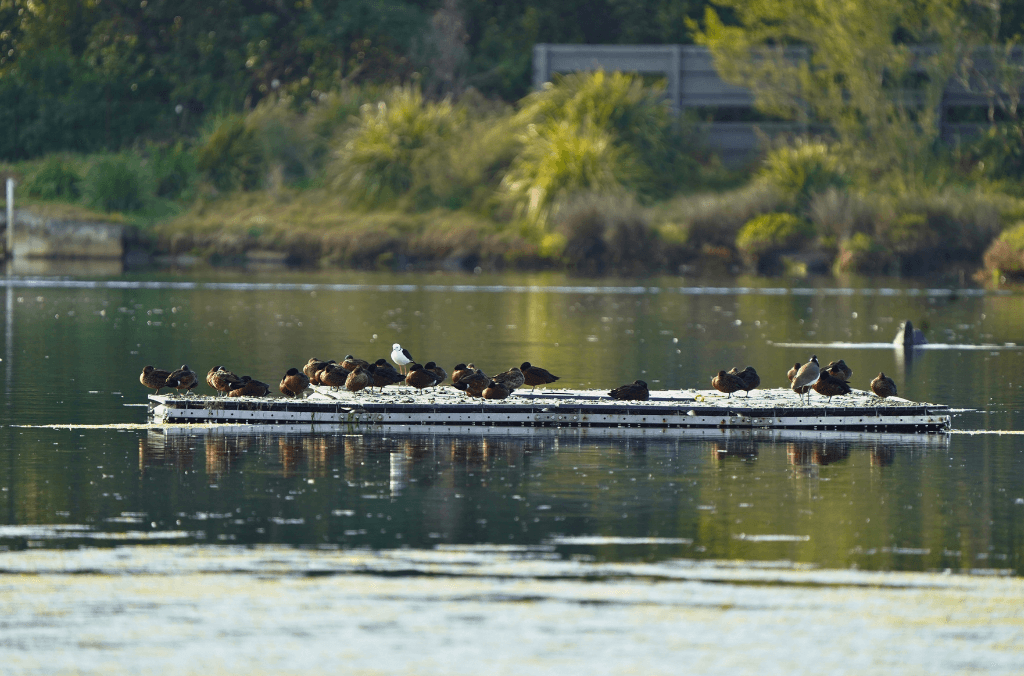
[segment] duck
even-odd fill
[[[819,378],[820,374],[820,367],[816,355],[812,355],[811,359],[800,367],[794,375],[791,385],[791,389],[801,397],[809,392],[810,389]]]
[[[491,379],[481,393],[482,398],[486,399],[499,400],[507,398],[510,394],[512,392],[501,383]]]
[[[536,386],[549,384],[557,381],[560,377],[552,374],[545,369],[533,365],[529,362],[523,362],[519,368],[524,375],[524,384],[530,386],[535,390]]]
[[[279,385],[279,390],[287,397],[299,397],[310,385],[310,379],[305,373],[301,373],[295,368],[289,368],[285,375],[283,376]]]
[[[880,398],[884,399],[890,396],[897,396],[897,388],[895,382],[884,374],[884,372],[880,372],[870,383],[870,388],[873,393]]]
[[[649,398],[649,391],[647,383],[641,380],[635,380],[633,383],[620,386],[611,390],[608,394],[612,398],[620,400],[626,400],[647,401]]]
[[[157,369],[151,365],[146,365],[140,375],[139,382],[145,386],[156,390],[155,394],[159,394],[161,389],[165,387],[173,387],[173,385],[168,385],[167,380],[171,372],[161,369]]]
[[[302,370],[304,375],[308,377],[312,385],[320,385],[318,374],[322,369],[326,368],[328,364],[335,363],[333,360],[329,361],[324,361],[312,356]]]
[[[787,372],[787,380],[791,383],[796,374],[799,370],[801,366],[800,362],[796,362],[792,368]]]
[[[345,386],[347,378],[350,373],[339,364],[333,362],[316,374],[321,385],[336,388]]]
[[[490,378],[481,371],[476,369],[453,381],[453,386],[462,391],[468,396],[473,397],[481,397],[483,391],[489,384]]]
[[[260,381],[252,379],[247,374],[239,380],[239,386],[228,392],[228,397],[261,397],[266,396],[269,392],[269,385]]]
[[[423,366],[417,363],[412,363],[410,370],[405,379],[406,384],[418,389],[422,389],[433,386],[437,384],[437,375],[431,371],[424,369]]]
[[[511,393],[523,385],[525,381],[525,376],[519,368],[513,367],[507,371],[493,376],[492,380],[503,385]]]
[[[749,398],[749,391],[759,387],[761,380],[755,369],[751,366],[747,366],[744,370],[738,371],[736,366],[726,374],[736,375],[743,381],[744,385],[743,389]]]
[[[849,381],[852,375],[852,370],[847,366],[843,360],[831,361],[825,370],[829,372],[835,377],[839,377],[846,381]]]
[[[730,373],[720,370],[717,375],[711,379],[712,387],[720,392],[725,393],[731,398],[731,393],[744,389],[745,381],[736,374]]]
[[[388,363],[385,358],[379,358],[373,365],[375,368],[372,373],[373,377],[373,386],[383,389],[383,387],[399,383],[403,381],[404,377]]]
[[[184,390],[186,394],[197,387],[199,383],[197,375],[186,365],[182,365],[180,368],[172,372],[168,377],[166,381],[167,385],[180,391]]]
[[[376,369],[375,365],[367,365],[368,367],[358,366],[346,377],[345,388],[351,392],[356,393],[365,388],[374,385],[373,373]]]
[[[424,365],[425,370],[433,372],[438,378],[437,384],[443,383],[448,376],[447,372],[443,368],[439,366],[434,362],[431,361]]]
[[[459,363],[452,368],[451,378],[453,385],[463,376],[471,375],[475,370],[469,367],[464,363]]]
[[[370,365],[367,361],[355,358],[352,354],[346,355],[341,363],[341,367],[345,369],[351,373],[355,371],[357,367],[362,367],[365,369]]]
[[[414,362],[414,359],[408,350],[404,348],[398,343],[394,343],[391,355],[391,359],[399,368],[399,372],[405,374],[405,366]]]
[[[827,370],[820,372],[819,377],[812,386],[814,390],[820,395],[829,397],[829,404],[832,397],[848,394],[852,391],[848,383],[841,378],[833,375]]]
[[[241,379],[233,373],[227,370],[222,366],[218,366],[216,371],[210,374],[208,378],[209,384],[217,391],[227,394],[241,385]]]

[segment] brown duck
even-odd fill
[[[330,363],[323,369],[318,372],[317,375],[321,385],[336,388],[345,386],[349,372],[339,364],[335,363]]]
[[[484,389],[486,389],[490,381],[489,377],[479,370],[475,370],[453,381],[453,386],[462,391],[468,396],[473,397],[481,397]]]
[[[301,373],[295,368],[290,368],[282,378],[279,385],[279,389],[282,394],[287,397],[299,397],[310,386],[310,378],[303,373]]]
[[[404,376],[399,373],[395,368],[388,363],[386,359],[382,358],[374,362],[375,369],[372,374],[373,376],[373,386],[383,389],[383,387],[399,383],[404,381]]]
[[[159,394],[160,390],[165,387],[173,387],[167,384],[167,380],[171,372],[161,369],[157,369],[151,365],[146,365],[140,375],[139,382],[145,386],[156,390],[155,394]]]
[[[731,393],[744,389],[745,384],[742,378],[735,374],[725,372],[724,370],[720,370],[717,375],[711,379],[712,387],[720,392],[725,393],[731,398]]]
[[[812,387],[820,395],[829,397],[829,404],[833,396],[839,396],[851,393],[851,388],[847,382],[841,378],[835,376],[827,370],[820,372],[819,377]]]
[[[793,379],[802,365],[798,362],[787,372],[787,378],[790,383],[792,383]]]
[[[533,365],[529,362],[525,362],[519,367],[524,376],[524,384],[530,386],[534,389],[539,385],[544,385],[552,383],[559,379],[559,376],[555,376],[545,369]]]
[[[211,386],[218,391],[226,394],[235,389],[238,389],[242,384],[242,379],[231,372],[226,370],[223,366],[218,366],[215,371],[208,375],[208,381]]]
[[[510,394],[510,392],[503,384],[492,379],[489,381],[487,386],[483,389],[481,394],[482,398],[487,399],[498,400],[507,398]]]
[[[438,378],[437,385],[443,382],[447,379],[448,375],[446,371],[435,363],[431,361],[424,365],[425,370],[433,372]]]
[[[376,365],[366,365],[368,367],[358,366],[346,377],[345,388],[349,391],[355,393],[373,385],[373,373],[376,369]]]
[[[847,366],[843,360],[830,362],[826,369],[829,372],[835,377],[840,378],[846,381],[849,381],[852,375],[852,370]]]
[[[743,389],[749,397],[749,391],[758,387],[761,381],[759,376],[753,367],[747,366],[744,370],[738,371],[736,366],[726,374],[735,375],[743,382]]]
[[[180,368],[172,372],[168,377],[166,383],[168,386],[173,387],[180,392],[184,390],[186,394],[197,387],[199,383],[197,375],[186,365],[182,365]]]
[[[516,367],[504,372],[493,376],[492,380],[502,385],[511,393],[523,385],[525,381],[525,377],[522,371]]]
[[[260,381],[252,379],[246,375],[241,378],[239,382],[239,386],[228,392],[228,397],[261,397],[266,396],[269,392],[269,385]]]
[[[453,367],[453,370],[451,374],[451,379],[453,384],[458,381],[461,377],[470,375],[476,371],[469,367],[464,363],[459,363]]]
[[[318,377],[318,373],[329,365],[335,363],[333,360],[329,361],[325,361],[312,357],[302,369],[303,373],[310,379],[311,384],[316,385],[320,385]]]
[[[437,375],[431,371],[426,370],[421,364],[415,363],[411,363],[410,370],[405,379],[406,384],[417,389],[422,389],[433,386],[437,384]]]
[[[891,396],[897,396],[897,388],[895,382],[884,374],[884,372],[880,372],[870,383],[871,391],[876,395],[884,399]]]
[[[366,368],[370,365],[367,361],[355,358],[352,354],[347,354],[341,363],[341,367],[350,372],[354,372],[356,368],[360,367]]]
[[[609,392],[609,396],[615,399],[645,401],[649,399],[649,391],[647,383],[641,380],[636,380],[632,383],[615,388]]]

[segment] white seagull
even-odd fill
[[[412,356],[407,349],[402,348],[400,344],[394,343],[391,355],[391,359],[399,368],[400,373],[405,373],[405,369],[404,367],[414,361]]]

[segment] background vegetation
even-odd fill
[[[993,5],[959,0],[927,0],[912,4],[861,0],[823,9],[805,0],[766,3],[750,0],[552,1],[400,0],[209,2],[157,0],[103,2],[2,0],[0,4],[0,162],[19,178],[19,200],[34,208],[137,223],[153,251],[230,260],[271,250],[305,264],[393,267],[556,266],[588,274],[754,269],[766,274],[971,272],[984,264],[996,277],[1024,274],[1017,231],[1023,218],[1024,130],[1019,109],[1024,72],[1017,43],[1024,23],[1024,0]],[[624,73],[567,75],[541,91],[529,92],[532,48],[536,42],[637,43],[702,43],[711,49],[722,77],[751,88],[763,114],[801,122],[816,134],[776,141],[756,164],[725,168],[701,142],[701,118],[672,116],[665,104],[663,83]],[[957,114],[984,124],[981,134],[951,143],[941,138],[937,102],[951,79],[987,97],[988,106]]]

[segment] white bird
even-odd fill
[[[415,361],[407,349],[402,348],[400,344],[394,343],[391,355],[391,359],[399,368],[400,373],[405,373],[405,366]]]
[[[808,393],[811,387],[818,381],[820,374],[820,367],[816,355],[812,355],[811,359],[806,364],[802,365],[793,377],[791,387],[802,398],[803,393]]]

